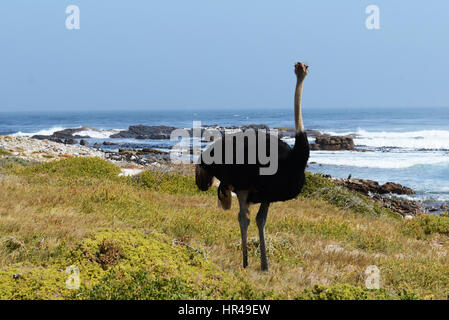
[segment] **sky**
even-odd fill
[[[343,1],[327,0],[239,1],[181,0],[159,1],[137,0],[39,0],[2,0],[0,4],[0,111],[54,110],[59,111],[94,110],[163,110],[284,109],[292,107],[295,84],[293,65],[298,60],[309,64],[309,74],[304,85],[303,108],[336,108],[449,107],[448,77],[449,73],[449,2],[441,0],[428,1],[404,0],[357,0]],[[364,24],[368,16],[364,11],[369,4],[379,6],[380,30],[368,30]],[[80,30],[66,29],[66,8],[76,4],[80,10]]]

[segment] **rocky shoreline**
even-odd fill
[[[85,140],[90,137],[77,133],[93,129],[85,127],[74,129],[67,129],[56,132],[50,136],[35,136],[35,138],[0,136],[0,148],[8,152],[11,156],[35,162],[44,162],[62,159],[74,156],[103,158],[115,163],[124,168],[131,168],[136,172],[155,167],[160,170],[180,172],[178,167],[170,162],[169,152],[160,150],[156,148],[137,148],[132,146],[126,147],[110,140],[116,138],[157,139],[169,139],[171,131],[177,128],[165,126],[131,126],[129,130],[118,132],[102,143],[96,143],[89,147],[89,143]],[[350,178],[346,179],[328,177],[339,185],[348,189],[358,192],[379,202],[383,206],[389,208],[405,217],[415,216],[423,212],[431,212],[440,213],[447,211],[447,207],[426,206],[421,202],[400,197],[416,194],[413,189],[391,182],[381,185],[377,181]],[[309,130],[308,135],[315,138],[317,143],[311,145],[311,150],[354,150],[355,146],[351,137],[346,137],[325,136],[315,130]],[[263,125],[248,125],[243,128],[239,127],[224,127],[212,126],[204,127],[203,131],[212,128],[222,132],[243,129],[269,129]],[[294,130],[287,128],[278,128],[281,137],[294,137]],[[118,148],[118,151],[103,149],[105,147]]]
[[[336,178],[328,177],[339,185],[351,190],[358,192],[380,203],[384,207],[391,209],[391,210],[400,214],[404,217],[409,216],[415,216],[424,211],[422,204],[417,201],[400,198],[397,196],[417,194],[416,192],[410,188],[401,185],[396,183],[390,182],[381,185],[376,181],[364,179],[349,178],[345,179],[341,178]]]
[[[156,126],[134,125],[125,130],[109,135],[109,139],[165,140],[169,139],[172,132],[177,129],[184,129],[191,135],[193,129],[187,129],[170,126]],[[353,136],[332,136],[324,134],[317,130],[306,130],[309,138],[315,138],[315,143],[310,145],[312,150],[355,150]],[[46,140],[67,144],[78,144],[87,145],[86,139],[90,136],[79,134],[85,132],[101,132],[98,129],[85,127],[60,130],[55,132],[51,135],[36,135],[31,138]],[[207,130],[217,130],[221,135],[238,131],[245,131],[249,129],[258,130],[271,130],[266,124],[249,124],[241,126],[230,126],[224,127],[216,125],[209,125],[201,127],[201,136]],[[280,138],[294,138],[296,131],[292,128],[275,127]]]
[[[87,147],[82,145],[64,144],[46,140],[41,140],[24,137],[0,136],[0,148],[7,152],[12,156],[33,162],[45,162],[62,159],[75,156],[86,157],[96,157],[105,158],[105,154],[103,151]]]

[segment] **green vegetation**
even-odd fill
[[[337,285],[329,286],[315,285],[313,289],[307,289],[300,295],[295,299],[306,300],[385,300],[392,299],[385,290],[375,289],[365,289],[347,284],[335,284]]]
[[[449,235],[449,217],[446,215],[424,215],[408,221],[404,227],[404,233],[409,235],[414,236],[420,239],[427,237],[433,234],[438,233],[444,235]]]
[[[260,271],[258,235],[255,223],[251,223],[249,231],[249,269],[241,268],[240,235],[236,213],[237,201],[230,212],[217,208],[216,187],[207,192],[198,192],[193,177],[149,171],[136,178],[118,177],[120,169],[107,161],[95,158],[75,158],[35,165],[6,156],[0,165],[0,299],[322,299],[446,299],[449,295],[449,217],[424,215],[410,220],[401,219],[365,197],[337,186],[320,175],[308,174],[303,194],[298,199],[272,204],[267,225],[267,244],[271,270],[265,273]],[[379,267],[381,288],[377,290],[367,290],[365,284],[367,266]],[[77,266],[80,274],[80,289],[67,289],[66,282],[71,273],[65,272],[69,266]],[[251,207],[250,219],[254,220],[255,207]]]
[[[157,171],[148,170],[144,172],[139,176],[138,180],[142,186],[158,192],[172,194],[195,195],[202,193],[198,189],[195,183],[194,178],[177,174],[169,173],[164,173]],[[216,188],[211,188],[205,193],[212,196],[217,194]]]
[[[110,163],[98,158],[69,158],[64,160],[45,163],[23,169],[21,173],[28,176],[35,175],[51,175],[69,179],[86,178],[91,178],[108,179],[115,178],[120,172],[120,168]]]
[[[28,166],[34,164],[31,162],[20,158],[12,157],[2,157],[4,158],[0,158],[0,168],[5,167],[9,168],[17,166],[20,167]]]
[[[7,151],[0,148],[0,156],[5,156],[10,155],[10,152]]]

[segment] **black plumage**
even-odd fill
[[[309,145],[306,132],[301,132],[296,134],[294,147],[290,147],[287,143],[270,134],[257,131],[255,133],[255,144],[250,145],[247,137],[243,138],[245,155],[243,164],[236,164],[237,141],[234,137],[245,134],[243,132],[237,133],[229,136],[233,144],[233,159],[232,164],[225,164],[225,147],[226,141],[222,139],[218,140],[206,149],[205,152],[210,152],[212,157],[216,149],[221,149],[222,157],[222,164],[205,164],[203,160],[203,153],[199,158],[197,172],[205,170],[210,179],[204,183],[200,182],[202,180],[197,178],[198,187],[202,190],[207,190],[210,186],[212,177],[216,178],[220,181],[220,185],[218,189],[219,195],[225,196],[224,190],[230,189],[235,192],[239,191],[248,190],[248,203],[255,203],[283,201],[292,199],[298,196],[305,182],[305,176],[304,172],[309,156]],[[277,156],[278,169],[274,175],[261,175],[259,171],[261,167],[268,167],[268,164],[261,164],[257,157],[255,164],[249,164],[248,153],[251,147],[258,154],[259,135],[265,135],[263,141],[266,145],[266,151],[267,157],[271,158],[270,150],[269,146],[273,139],[277,139],[278,149]]]

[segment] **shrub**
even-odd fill
[[[392,298],[383,290],[370,290],[348,284],[338,284],[331,286],[315,285],[313,289],[307,289],[295,298],[302,300],[384,300]]]
[[[172,194],[195,195],[204,194],[196,186],[194,178],[178,174],[168,173],[164,173],[157,171],[148,170],[144,172],[140,175],[138,179],[139,183],[145,187],[155,191]],[[214,195],[216,194],[216,188],[212,187],[214,188],[209,189],[205,194]]]
[[[9,152],[5,150],[0,148],[0,156],[3,156],[10,155],[10,152]]]
[[[165,278],[158,275],[154,278],[147,272],[140,270],[141,271],[131,272],[126,278],[114,271],[107,275],[102,281],[86,292],[85,298],[96,300],[149,300],[163,300],[186,299],[191,299],[198,298],[198,292],[184,280],[178,277],[169,278]]]
[[[449,235],[449,217],[442,215],[434,215],[426,214],[406,221],[403,227],[403,232],[408,235],[421,239],[429,235],[436,233],[447,235]]]
[[[27,166],[34,164],[33,162],[21,158],[11,157],[3,157],[5,158],[0,158],[0,169],[1,167],[6,168],[13,168]]]
[[[71,254],[70,262],[80,266],[81,276],[86,275],[79,296],[85,299],[168,299],[215,298],[237,298],[244,299],[253,298],[254,291],[247,289],[247,282],[220,271],[217,267],[205,260],[202,254],[194,251],[187,247],[174,244],[167,236],[155,232],[147,233],[135,230],[122,231],[106,230],[95,233],[92,238],[85,239]],[[106,270],[102,266],[98,259],[98,253],[104,251],[105,242],[109,247],[120,248],[121,259],[117,261]]]
[[[86,158],[82,157],[72,157],[64,160],[49,162],[33,166],[23,169],[20,173],[27,175],[39,175],[37,174],[52,175],[67,178],[77,178],[81,177],[98,178],[115,178],[120,172],[120,168],[105,160],[95,157]]]
[[[44,266],[35,266],[21,263],[0,269],[0,299],[163,299],[255,299],[265,297],[255,290],[245,278],[222,271],[213,264],[205,260],[203,255],[185,246],[175,244],[164,234],[131,230],[108,229],[95,232],[89,237],[82,240],[74,247],[65,249],[64,254],[52,260],[47,261]],[[78,290],[69,290],[65,284],[69,275],[63,271],[70,265],[78,266],[81,286]]]

